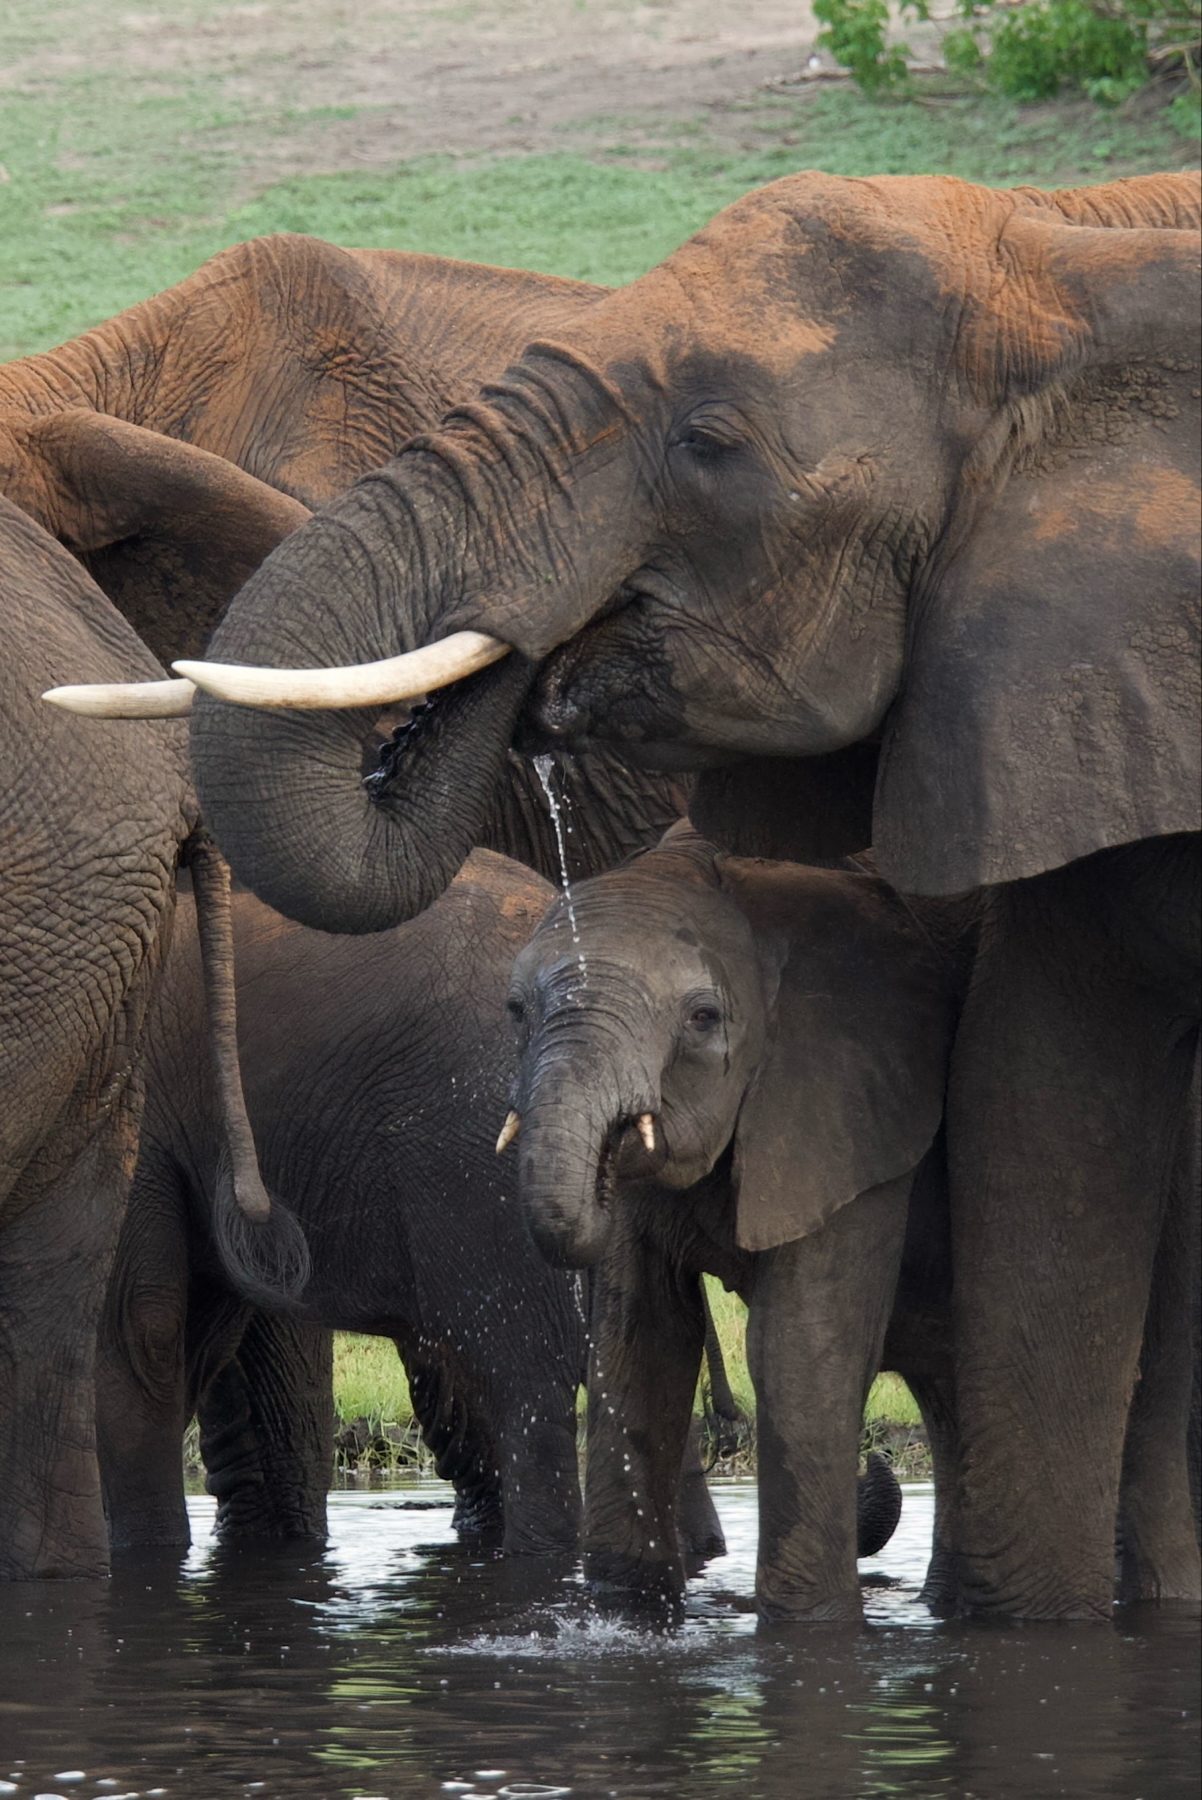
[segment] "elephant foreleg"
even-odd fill
[[[1139,1375],[1128,1418],[1121,1473],[1118,1540],[1118,1596],[1123,1601],[1172,1598],[1196,1601],[1202,1594],[1199,1549],[1188,1458],[1191,1412],[1196,1402],[1194,1319],[1199,1276],[1199,1115],[1198,1068],[1195,1062],[1193,1095],[1153,1269],[1151,1294],[1140,1353]]]
[[[1114,1591],[1114,1543],[1123,1440],[1148,1303],[1152,1265],[1187,1091],[1190,1052],[1179,1008],[1122,961],[1115,932],[1091,922],[1105,897],[1103,870],[1084,866],[1002,890],[993,900],[953,1056],[947,1111],[955,1290],[953,1328],[962,1447],[958,1584],[960,1609],[1038,1618],[1110,1618]]]
[[[594,1275],[588,1391],[588,1442],[585,1496],[585,1575],[594,1586],[670,1603],[683,1593],[684,1577],[678,1546],[676,1516],[678,1489],[705,1340],[705,1319],[699,1277],[680,1268],[628,1218],[616,1217],[610,1249]]]
[[[576,1439],[575,1380],[561,1379],[539,1385],[548,1391],[521,1391],[502,1399],[497,1423],[504,1501],[503,1549],[509,1554],[576,1553],[581,1527],[581,1502]]]
[[[766,1621],[858,1619],[861,1610],[857,1571],[857,1473],[863,1409],[869,1386],[878,1369],[900,1265],[912,1175],[908,1174],[856,1198],[810,1236],[762,1253],[757,1262],[748,1317],[748,1360],[756,1391],[760,1508],[757,1607]]]
[[[941,1371],[926,1369],[919,1373],[901,1369],[920,1411],[931,1454],[935,1495],[935,1507],[931,1557],[921,1597],[934,1613],[943,1617],[954,1612],[956,1605],[956,1519],[960,1446],[951,1365]]]

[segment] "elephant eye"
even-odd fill
[[[732,454],[736,446],[727,439],[699,426],[691,426],[684,429],[673,441],[671,449],[685,451],[695,463],[712,466]]]
[[[705,1004],[700,1004],[693,1007],[689,1014],[689,1023],[699,1029],[711,1029],[721,1022],[721,1012],[716,1006]]]
[[[510,997],[507,1002],[507,1010],[511,1018],[518,1024],[524,1024],[526,1019],[526,1007],[523,1001],[517,997]]]

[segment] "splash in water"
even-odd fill
[[[583,952],[568,869],[563,814],[552,782],[553,758],[546,753],[533,757],[533,763],[546,797],[556,839],[560,865],[561,882],[573,944],[577,951],[582,983],[587,984],[587,963]]]

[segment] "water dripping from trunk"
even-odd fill
[[[553,758],[547,754],[533,756],[533,764],[546,797],[555,835],[560,865],[561,884],[573,943],[576,948],[583,985],[588,983],[587,963],[582,948],[566,856],[566,841],[562,809],[554,789],[552,777],[554,765]]]

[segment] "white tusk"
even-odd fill
[[[246,666],[191,660],[173,662],[174,669],[213,696],[241,705],[306,709],[326,709],[385,704],[410,699],[435,691],[483,668],[507,655],[511,646],[487,634],[463,630],[430,645],[380,661],[338,668],[296,669]]]
[[[46,691],[40,696],[47,702],[79,715],[101,718],[129,719],[181,717],[190,713],[195,692],[195,684],[188,679],[162,680],[134,683],[100,683],[59,686]]]
[[[637,1121],[637,1128],[644,1147],[649,1154],[654,1154],[656,1149],[655,1127],[653,1115],[649,1112],[640,1115]]]
[[[521,1124],[521,1117],[516,1111],[510,1110],[507,1115],[495,1147],[497,1154],[501,1154],[518,1135]]]

